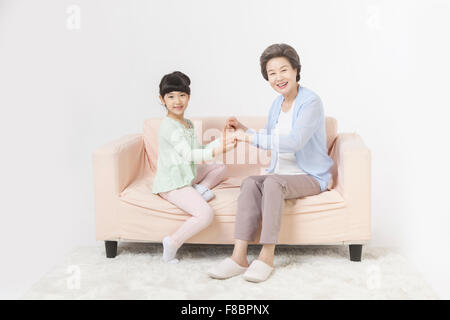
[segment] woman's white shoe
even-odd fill
[[[213,278],[218,279],[225,279],[242,274],[243,273],[248,269],[247,267],[243,267],[230,258],[228,257],[220,262],[220,263],[207,271],[208,275]]]
[[[260,260],[254,260],[250,265],[245,273],[244,272],[243,278],[248,281],[253,282],[261,282],[267,280],[271,274],[274,269],[274,268]]]

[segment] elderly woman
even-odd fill
[[[280,94],[272,103],[264,130],[258,132],[248,128],[234,117],[227,119],[226,128],[235,129],[234,133],[237,139],[261,148],[271,150],[272,158],[266,175],[250,176],[242,181],[238,201],[234,236],[235,242],[232,256],[225,259],[208,271],[209,276],[216,279],[226,279],[243,273],[244,279],[254,282],[265,281],[273,271],[274,252],[280,228],[285,199],[294,199],[318,194],[326,190],[331,176],[329,171],[333,163],[327,152],[324,110],[320,99],[317,94],[299,84],[301,67],[299,57],[295,49],[286,44],[273,44],[264,51],[260,58],[261,71],[263,76],[274,90]],[[247,259],[247,242],[255,240],[259,222],[263,223],[259,242],[263,245],[258,258],[249,265]]]

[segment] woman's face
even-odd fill
[[[297,73],[297,69],[293,69],[288,59],[284,57],[277,57],[271,59],[267,62],[266,67],[268,78],[269,83],[274,90],[279,93],[285,95],[293,90],[297,90],[297,83],[296,79]]]
[[[177,116],[181,116],[185,113],[184,112],[187,107],[190,96],[187,93],[179,91],[173,91],[164,95],[164,97],[159,96],[161,101],[167,108],[169,113],[171,113]]]

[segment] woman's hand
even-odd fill
[[[239,130],[240,129],[244,131],[244,132],[247,131],[248,128],[238,121],[236,117],[231,117],[226,120],[225,129]]]

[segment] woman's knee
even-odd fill
[[[242,190],[245,189],[252,189],[257,188],[257,181],[250,176],[248,177],[246,177],[241,183],[240,189]]]
[[[276,177],[270,176],[266,178],[263,183],[264,189],[265,192],[269,192],[269,193],[282,191],[283,187],[283,186],[282,182],[277,179]]]

